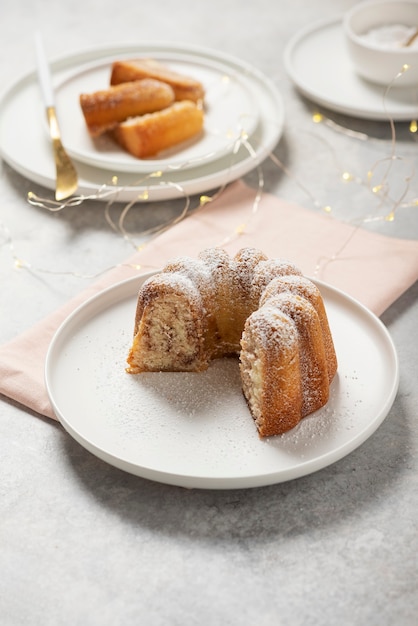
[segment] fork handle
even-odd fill
[[[48,106],[46,109],[47,118],[50,132],[50,137],[54,140],[60,140],[60,133],[55,107],[53,106]]]
[[[50,72],[40,32],[35,32],[35,42],[37,63],[38,75],[42,93],[45,106],[48,107],[54,107],[54,93],[52,85]]]

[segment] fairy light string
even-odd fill
[[[199,195],[196,206],[192,206],[192,200],[180,184],[163,177],[168,173],[159,169],[143,176],[133,186],[142,188],[136,197],[120,208],[118,198],[126,189],[120,184],[117,176],[112,176],[109,183],[101,185],[94,193],[74,196],[61,203],[49,198],[42,198],[30,191],[27,197],[28,203],[37,208],[54,212],[75,208],[90,200],[105,201],[104,218],[110,229],[140,253],[157,237],[221,196],[228,183],[229,169],[233,167],[235,156],[244,148],[254,161],[257,180],[253,201],[247,218],[235,226],[232,231],[214,245],[221,247],[246,232],[249,224],[259,210],[264,188],[264,177],[262,165],[257,162],[257,152],[245,129],[241,128],[233,140],[230,165],[225,174],[225,182],[213,193]],[[354,227],[345,241],[329,258],[319,257],[314,271],[318,276],[327,264],[338,260],[355,235],[359,228],[370,222],[377,221],[393,222],[400,208],[417,208],[418,198],[406,199],[415,178],[415,171],[411,160],[398,155],[395,123],[387,108],[386,101],[393,84],[409,68],[403,67],[401,71],[387,87],[383,96],[383,104],[390,130],[390,146],[388,154],[374,162],[364,175],[358,175],[345,168],[331,142],[309,128],[304,130],[316,138],[328,152],[336,177],[343,183],[355,184],[364,189],[377,204],[373,212],[343,221]],[[138,233],[130,232],[126,225],[128,215],[135,206],[151,201],[153,190],[162,186],[172,187],[179,197],[183,197],[184,203],[178,215],[164,223]],[[3,244],[8,248],[15,268],[57,275],[71,275],[78,278],[97,278],[111,269],[120,265],[108,267],[95,274],[36,267],[18,256],[11,234],[5,225],[0,223]],[[330,216],[336,217],[335,210],[329,202],[320,200],[311,189],[306,179],[295,174],[273,151],[268,155],[271,162],[302,191],[313,207]],[[365,133],[341,126],[316,109],[312,114],[311,121],[313,127],[322,125],[335,133],[341,134],[354,141],[369,142],[373,139]],[[403,176],[403,187],[396,197],[393,192],[390,178],[395,164],[407,166],[409,171]],[[413,119],[409,125],[409,135],[412,141],[417,141],[418,123]],[[129,267],[139,271],[142,267],[139,263]],[[120,212],[116,218],[112,217],[112,211]],[[139,236],[147,241],[136,242]]]

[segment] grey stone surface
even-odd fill
[[[386,420],[370,439],[345,459],[312,475],[283,484],[249,490],[215,491],[189,490],[154,483],[126,474],[100,461],[73,441],[58,424],[34,415],[3,397],[0,406],[0,621],[3,626],[192,625],[381,626],[412,626],[418,622],[418,527],[417,326],[417,284],[382,315],[399,352],[401,376],[399,394]],[[262,0],[256,2],[187,0],[132,3],[127,0],[69,0],[64,4],[47,0],[1,0],[0,39],[2,43],[1,86],[5,88],[19,75],[34,68],[32,29],[41,27],[49,53],[56,57],[90,45],[151,40],[193,43],[223,51],[253,63],[280,87],[286,107],[286,131],[274,153],[294,175],[286,177],[271,159],[263,164],[266,190],[317,211],[314,199],[333,208],[335,215],[348,220],[371,211],[371,195],[363,183],[372,164],[391,153],[390,125],[325,113],[340,127],[311,123],[314,106],[296,93],[284,71],[281,55],[290,36],[316,19],[340,16],[354,1]],[[88,202],[80,208],[54,215],[27,205],[28,190],[43,191],[3,164],[0,182],[2,232],[0,250],[1,319],[0,342],[11,339],[82,289],[87,281],[68,272],[95,273],[126,258],[132,249],[107,227],[102,203]],[[400,211],[395,222],[367,225],[388,235],[418,237],[417,209]],[[178,213],[180,202],[166,202],[141,207],[133,219],[140,230]],[[398,124],[397,152],[417,166],[416,143],[405,124]],[[33,272],[15,268],[13,255],[32,264]],[[347,136],[341,127],[367,134],[367,141]],[[343,183],[340,170],[352,173],[357,180]],[[408,196],[416,196],[417,180],[413,175]],[[256,186],[256,174],[249,174],[246,181]]]

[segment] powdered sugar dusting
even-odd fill
[[[260,440],[242,393],[236,358],[215,360],[205,374],[152,374],[130,376],[124,372],[126,354],[130,341],[130,325],[135,308],[138,283],[136,279],[107,290],[93,304],[87,304],[62,328],[49,356],[48,380],[54,404],[64,425],[81,444],[107,462],[144,477],[188,487],[238,488],[270,484],[305,475],[338,460],[360,445],[380,424],[390,408],[397,362],[391,357],[393,347],[383,329],[360,308],[329,288],[323,289],[340,361],[339,371],[332,384],[328,405],[303,419],[297,427],[283,435]],[[352,336],[358,339],[353,347]]]
[[[129,356],[130,372],[153,371],[198,371],[204,369],[212,358],[239,352],[241,344],[241,368],[244,392],[261,435],[277,434],[294,427],[302,417],[327,403],[329,382],[334,374],[327,366],[324,346],[329,328],[324,314],[319,322],[316,306],[307,300],[323,303],[319,293],[309,289],[310,283],[293,263],[279,259],[269,259],[259,250],[248,248],[241,249],[232,260],[224,249],[212,248],[202,252],[197,260],[181,257],[169,263],[153,282],[147,283],[138,297],[137,326],[138,330]],[[188,295],[191,303],[201,296],[201,305],[189,316]],[[167,305],[173,286],[179,287],[179,299],[173,298]],[[191,330],[194,319],[199,322],[199,330]],[[289,274],[291,279],[298,278],[298,282],[285,283]],[[329,352],[333,352],[332,342],[327,342]],[[186,349],[189,342],[193,350]],[[257,353],[256,360],[250,357]],[[177,337],[185,338],[181,343]]]

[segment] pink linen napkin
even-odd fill
[[[338,221],[329,215],[315,213],[266,193],[262,194],[259,204],[255,202],[256,192],[239,181],[229,186],[223,193],[181,222],[157,237],[123,264],[112,269],[60,308],[31,328],[0,348],[0,393],[40,414],[56,419],[48,399],[44,384],[44,363],[50,340],[64,319],[79,305],[98,292],[129,277],[160,268],[171,258],[181,255],[195,256],[204,248],[221,245],[231,254],[246,246],[258,247],[271,257],[287,258],[297,264],[306,275],[317,278],[342,290],[355,298],[379,315],[418,279],[418,242],[387,237],[369,232]],[[134,267],[140,263],[140,270]]]

